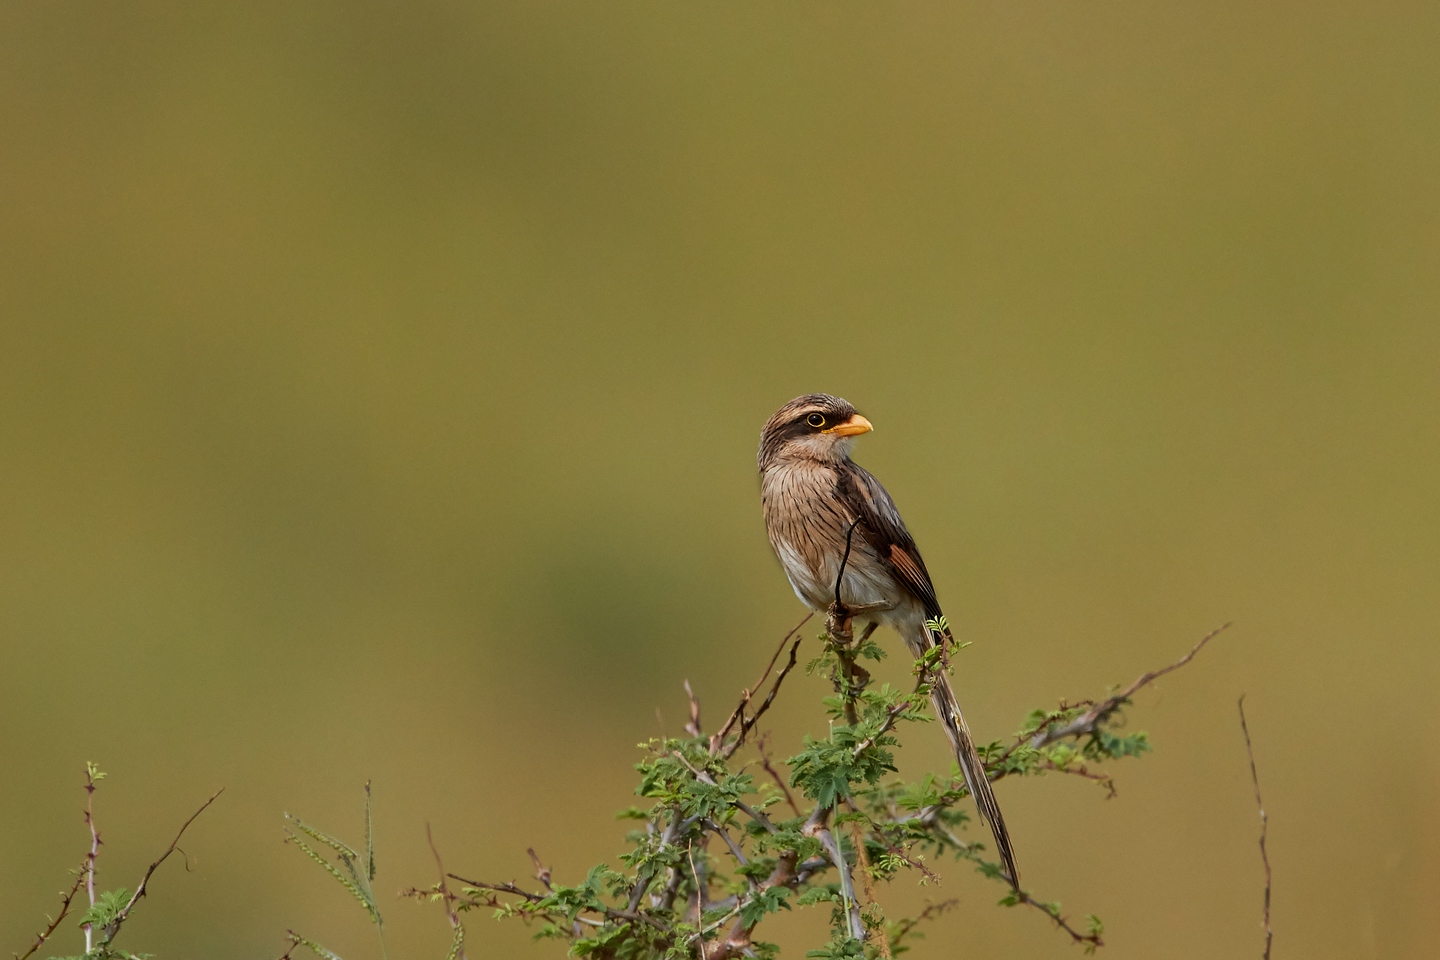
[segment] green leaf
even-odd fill
[[[767,914],[777,912],[781,909],[791,910],[788,898],[790,892],[788,888],[781,886],[774,886],[759,892],[743,903],[740,909],[740,921],[747,927],[755,925]]]
[[[839,884],[815,885],[803,892],[796,902],[800,906],[809,906],[821,903],[838,903],[842,902]]]
[[[95,902],[89,906],[86,912],[79,920],[79,927],[90,925],[97,929],[104,928],[110,924],[130,900],[130,892],[125,888],[119,888],[100,893]]]

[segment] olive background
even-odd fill
[[[1214,626],[1235,621],[1194,663],[1141,694],[1129,717],[1157,749],[1117,767],[1117,798],[1070,777],[1000,785],[1028,886],[1075,917],[1102,916],[1111,960],[1260,955],[1258,826],[1234,701],[1245,693],[1270,820],[1277,957],[1428,957],[1440,880],[1440,732],[1433,694],[1440,676],[1440,376],[1440,7],[1428,2],[417,3],[3,3],[0,18],[0,949],[22,951],[84,852],[83,763],[100,763],[101,885],[130,885],[206,795],[227,788],[161,870],[119,945],[169,958],[274,958],[291,926],[353,960],[379,954],[357,905],[281,837],[285,810],[353,840],[361,835],[362,784],[371,778],[391,957],[443,956],[449,932],[437,908],[388,899],[400,887],[434,881],[425,823],[456,873],[526,880],[530,845],[567,881],[620,850],[639,740],[681,728],[687,676],[715,722],[802,613],[766,545],[753,465],[760,424],[796,393],[843,394],[877,425],[856,451],[899,501],[967,648],[956,681],[978,736],[1005,736],[1030,708],[1093,695],[1175,659]],[[947,863],[939,888],[895,882],[881,896],[892,912],[959,897],[910,956],[1072,957],[1075,948],[1038,913],[995,907],[1001,889]],[[771,716],[778,752],[823,729],[820,679],[796,675]],[[477,915],[470,956],[559,957],[564,948]],[[767,925],[792,958],[823,940],[824,911],[803,910]],[[945,765],[943,737],[922,726],[901,755],[907,774]],[[53,954],[80,951],[69,921]]]

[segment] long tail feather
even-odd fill
[[[933,705],[950,742],[966,784],[983,818],[989,826],[995,841],[997,850],[1012,886],[1019,889],[1019,876],[1012,843],[999,804],[948,678],[943,670],[935,670],[931,694]],[[928,628],[922,628],[926,649],[935,642]]]

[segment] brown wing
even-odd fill
[[[894,577],[923,604],[928,618],[941,616],[941,609],[931,580],[920,553],[889,494],[872,474],[852,462],[848,462],[839,470],[837,489],[839,495],[859,521],[858,530]]]

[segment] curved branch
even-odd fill
[[[1097,727],[1138,691],[1160,677],[1188,664],[1209,641],[1230,627],[1233,622],[1227,622],[1204,636],[1188,653],[1172,664],[1144,674],[1122,690],[1106,699],[1094,703],[1078,718],[1061,726],[1050,726],[1043,728],[1031,737],[1028,746],[1037,749],[1065,738],[1078,737],[1094,733]],[[1002,757],[1007,757],[1015,750],[1013,745]]]
[[[208,799],[185,821],[164,853],[147,868],[139,884],[127,903],[115,916],[105,928],[105,936],[99,946],[104,946],[112,941],[138,901],[146,895],[148,881],[161,864],[176,850],[180,840],[189,827],[224,791],[223,787]]]

